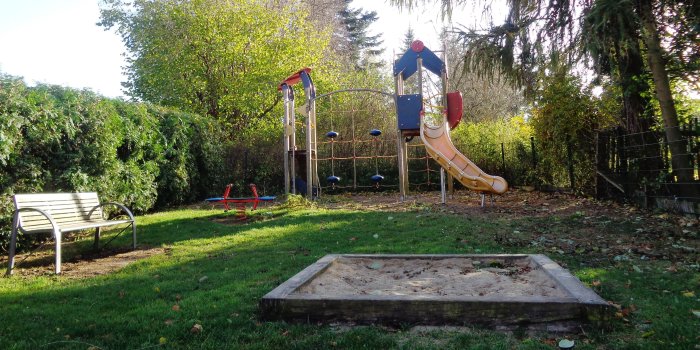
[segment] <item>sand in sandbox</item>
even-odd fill
[[[554,281],[528,259],[517,260],[510,263],[495,263],[464,258],[426,259],[400,259],[338,258],[325,271],[297,290],[294,294],[310,294],[336,297],[366,295],[412,295],[453,297],[476,296],[527,296],[566,297],[566,293],[558,287]]]

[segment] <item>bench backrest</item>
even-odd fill
[[[50,214],[54,220],[58,225],[72,223],[80,223],[92,220],[102,220],[102,211],[99,205],[100,203],[96,192],[86,192],[84,193],[48,193],[26,194],[18,194],[14,195],[14,203],[16,209],[25,208],[35,208],[43,210]],[[41,214],[35,211],[25,211],[19,213],[20,225],[23,230],[27,231],[47,229],[51,228],[49,221]]]

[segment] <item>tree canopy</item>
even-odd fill
[[[269,4],[254,0],[197,0],[187,1],[165,0],[156,1],[138,0],[131,2],[120,0],[105,0],[102,5],[100,25],[107,29],[116,28],[127,49],[127,81],[124,85],[127,94],[134,98],[168,106],[175,106],[191,112],[206,114],[228,123],[236,130],[243,130],[251,123],[267,118],[279,99],[276,87],[281,78],[302,67],[316,64],[322,59],[330,36],[330,32],[317,30],[306,19],[306,12],[298,10],[298,4]]]
[[[692,181],[693,175],[686,149],[686,143],[681,136],[670,80],[679,76],[690,82],[697,81],[700,34],[700,3],[694,0],[673,0],[669,1],[651,0],[596,0],[592,1],[560,0],[510,0],[504,23],[492,26],[485,30],[467,29],[458,33],[465,46],[464,68],[490,74],[501,71],[526,88],[526,92],[533,97],[548,69],[564,62],[570,68],[592,56],[595,71],[612,78],[622,87],[625,110],[620,119],[646,132],[653,124],[643,120],[649,113],[650,105],[642,96],[646,87],[641,81],[651,76],[666,136],[670,145],[674,171],[681,181]],[[449,15],[454,5],[476,3],[469,0],[434,0],[442,5],[445,14]],[[412,7],[427,0],[391,0],[395,5]]]

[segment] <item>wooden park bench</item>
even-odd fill
[[[112,202],[100,203],[97,193],[93,192],[85,193],[55,193],[17,194],[13,196],[15,209],[13,217],[9,251],[9,266],[6,274],[11,275],[14,267],[17,236],[19,231],[25,234],[31,234],[45,232],[51,232],[55,241],[55,273],[59,274],[61,270],[61,240],[64,233],[96,228],[94,247],[98,247],[100,236],[100,231],[102,227],[124,224],[130,224],[132,229],[133,248],[136,248],[136,225],[134,217],[130,210],[121,204]],[[127,215],[129,219],[111,220],[105,219],[103,210],[104,206],[115,206]]]

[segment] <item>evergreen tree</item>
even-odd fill
[[[409,27],[404,35],[402,50],[402,52],[408,51],[407,50],[411,47],[411,43],[415,40],[415,36],[414,32],[412,28],[409,23]]]
[[[369,26],[378,20],[377,12],[373,11],[367,12],[360,8],[354,9],[350,7],[351,0],[343,0],[345,7],[339,13],[344,31],[343,45],[342,49],[352,63],[359,69],[370,63],[376,63],[378,57],[385,50],[379,46],[384,42],[380,39],[381,34],[371,36],[368,33]]]

